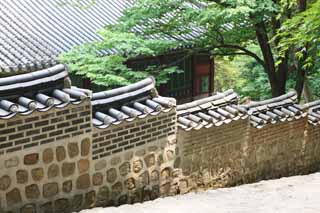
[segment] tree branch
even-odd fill
[[[253,57],[256,61],[264,67],[265,67],[265,62],[256,54],[245,48],[238,45],[224,44],[220,45],[214,47],[216,48],[224,48],[237,49],[243,51],[243,53],[244,53],[249,56]]]

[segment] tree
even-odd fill
[[[299,6],[302,4],[307,4],[306,0],[302,0],[297,5],[295,1],[273,0],[134,0],[132,6],[124,14],[117,25],[105,28],[102,32],[109,34],[110,32],[122,34],[123,33],[130,33],[132,40],[135,36],[141,42],[138,46],[143,50],[137,52],[131,47],[132,43],[121,40],[117,42],[125,42],[126,48],[118,55],[122,60],[141,55],[151,55],[160,53],[155,47],[160,44],[161,50],[165,52],[173,48],[186,47],[193,47],[189,50],[195,52],[205,50],[216,56],[229,56],[244,55],[249,56],[255,60],[258,65],[262,67],[268,78],[271,88],[272,95],[277,96],[285,93],[288,74],[292,68],[293,59],[288,48],[280,51],[276,48],[280,43],[283,36],[281,35],[283,23],[290,19],[300,12]],[[122,45],[114,41],[113,45],[103,45],[103,41],[100,45],[90,45],[88,49],[93,48],[92,52],[85,50],[85,58],[77,57],[81,51],[76,50],[71,53],[76,53],[65,60],[69,64],[80,60],[86,63],[81,63],[73,66],[74,71],[80,68],[92,60],[100,66],[110,63],[105,60],[96,61],[97,52],[102,52],[109,48],[117,50]],[[117,77],[122,76],[125,80],[128,72],[130,77],[136,75],[130,70],[122,69],[126,72],[117,72]],[[255,44],[259,46],[259,53],[252,52],[247,46]],[[91,71],[89,67],[90,75],[95,75],[96,71]],[[278,32],[280,34],[271,40]],[[77,58],[77,60],[71,60],[72,57]],[[141,75],[146,74],[142,70]],[[111,38],[107,36],[105,40]],[[135,54],[130,54],[130,50]]]
[[[311,4],[308,9],[305,1],[300,0],[299,4],[301,13],[298,14],[285,22],[278,33],[276,37],[280,37],[280,41],[278,45],[279,51],[282,55],[289,49],[293,47],[295,48],[295,54],[297,61],[296,65],[297,73],[297,80],[296,89],[300,94],[303,89],[308,76],[313,79],[313,82],[318,82],[314,76],[320,76],[318,75],[320,60],[319,61],[320,51],[320,2],[319,0]],[[305,98],[310,99],[310,96]],[[312,83],[313,85],[317,84]]]

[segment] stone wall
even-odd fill
[[[195,191],[218,187],[234,185],[242,181],[242,176],[239,174],[243,173],[244,166],[243,157],[243,153],[249,133],[250,124],[248,118],[246,118],[216,127],[206,128],[202,128],[198,130],[185,131],[179,128],[178,131],[178,142],[181,152],[181,165],[183,176],[183,182],[181,187],[183,191]]]
[[[182,178],[187,182],[182,185],[186,186],[186,191],[196,191],[204,189],[229,186],[237,184],[255,182],[261,180],[288,176],[305,174],[319,170],[320,160],[320,130],[319,126],[308,125],[307,116],[299,119],[285,122],[279,122],[275,124],[269,124],[260,129],[252,127],[247,120],[238,121],[218,127],[204,128],[197,130],[185,131],[181,129],[178,130],[178,143],[181,150],[183,149],[181,158]]]
[[[309,123],[308,124],[305,133],[305,137],[306,139],[304,144],[304,148],[305,152],[304,151],[305,158],[305,162],[310,168],[310,172],[312,172],[319,171],[320,167],[320,125],[313,125]]]
[[[8,120],[0,120],[1,129],[0,158],[0,212],[71,212],[98,206],[111,206],[129,203],[141,202],[161,197],[252,182],[259,180],[306,173],[318,170],[320,161],[320,127],[309,124],[306,117],[265,125],[261,130],[250,125],[250,117],[231,121],[218,126],[195,128],[188,131],[177,127],[177,114],[174,108],[169,111],[130,120],[101,129],[92,126],[91,108],[89,100],[80,104],[66,106],[62,109],[53,108],[45,112],[37,112],[24,116],[19,115]]]

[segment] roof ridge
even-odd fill
[[[258,101],[253,101],[247,104],[243,105],[242,106],[248,109],[256,107],[264,106],[280,102],[287,100],[290,100],[294,102],[297,101],[297,92],[294,90],[292,90],[287,93],[283,95],[274,98],[266,99],[268,100]]]
[[[229,89],[221,93],[218,93],[212,96],[205,98],[204,98],[187,103],[180,105],[177,106],[177,111],[187,110],[202,105],[219,100],[224,99],[225,99],[225,103],[229,102],[235,98],[239,98],[238,94],[233,91],[233,89]]]

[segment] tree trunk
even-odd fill
[[[304,82],[303,95],[305,103],[313,101],[312,95],[309,84],[308,78],[306,77]]]
[[[285,93],[285,89],[287,76],[288,65],[287,67],[287,59],[283,62],[276,68],[274,59],[266,29],[264,22],[260,22],[255,24],[255,26],[256,34],[259,45],[262,52],[265,64],[265,69],[267,73],[269,80],[271,86],[272,96],[275,97],[279,96]]]
[[[295,90],[297,91],[298,97],[299,102],[301,99],[302,93],[304,88],[304,84],[306,77],[306,71],[303,67],[303,62],[307,57],[307,48],[306,46],[306,50],[304,53],[302,60],[298,61],[298,67],[297,72],[296,83]],[[307,2],[306,0],[299,0],[299,5],[298,5],[300,13],[306,10]]]

